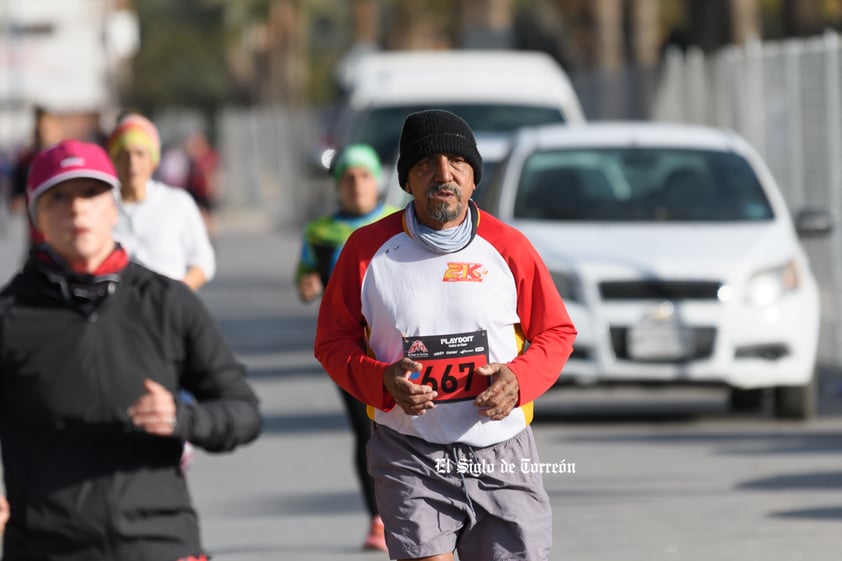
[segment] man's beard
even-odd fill
[[[462,193],[458,185],[451,183],[434,185],[428,188],[427,193],[427,213],[430,219],[440,224],[444,224],[457,219],[465,208],[461,201]],[[456,205],[449,209],[447,202],[434,199],[433,195],[440,191],[446,191],[453,194],[457,199]]]

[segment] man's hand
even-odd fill
[[[497,363],[489,363],[478,368],[475,373],[486,376],[492,376],[492,381],[490,387],[476,397],[473,403],[480,408],[479,414],[494,420],[500,420],[508,416],[517,404],[519,397],[519,383],[515,375],[505,364]]]
[[[400,408],[408,415],[423,415],[427,410],[435,407],[433,400],[437,397],[438,393],[432,390],[430,386],[415,384],[408,379],[413,372],[420,372],[422,368],[421,364],[408,358],[404,358],[390,365],[385,370],[383,382],[387,390],[393,397]]]
[[[144,384],[146,392],[128,409],[128,413],[134,425],[151,434],[163,436],[172,436],[176,423],[176,405],[174,397],[166,388],[150,379],[145,379]]]
[[[310,302],[322,294],[323,286],[320,278],[317,273],[309,273],[300,277],[298,284],[298,290],[301,301],[306,302]]]

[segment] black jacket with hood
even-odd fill
[[[256,396],[245,380],[243,366],[238,363],[202,302],[184,285],[129,262],[118,274],[95,276],[67,273],[32,256],[19,274],[0,292],[0,436],[5,484],[12,514],[3,537],[3,560],[73,560],[168,561],[202,553],[197,519],[179,463],[184,439],[210,452],[228,451],[257,437],[262,425]],[[149,435],[133,425],[126,411],[143,393],[145,378],[156,380],[176,396],[182,387],[194,395],[194,403],[177,402],[177,420],[173,437]]]

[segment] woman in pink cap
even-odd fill
[[[256,396],[245,380],[244,372],[199,298],[183,283],[154,272],[131,260],[111,234],[118,217],[119,180],[106,152],[97,145],[67,139],[43,151],[34,160],[27,185],[28,209],[45,242],[34,249],[22,270],[0,292],[0,442],[10,517],[4,531],[2,559],[9,561],[52,559],[96,561],[127,560],[149,561],[206,560],[200,539],[198,521],[179,462],[184,439],[211,452],[227,451],[257,438],[262,424]],[[184,404],[177,397],[182,389],[192,393],[196,401]]]

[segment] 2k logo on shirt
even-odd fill
[[[483,267],[481,263],[468,263],[450,262],[447,269],[444,274],[442,282],[482,282],[487,272]]]

